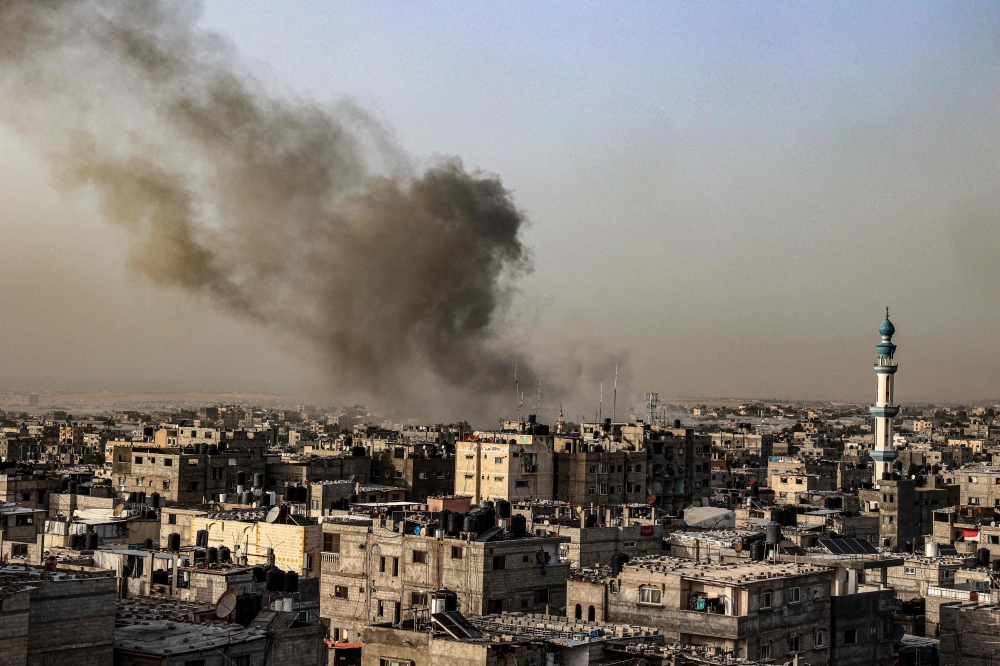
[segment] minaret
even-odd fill
[[[879,329],[882,340],[877,347],[878,359],[874,367],[877,378],[877,401],[869,408],[875,422],[874,445],[870,454],[875,463],[873,480],[877,489],[884,474],[892,474],[894,462],[898,456],[893,443],[893,421],[900,408],[893,405],[894,389],[894,377],[898,367],[893,359],[896,348],[891,339],[896,330],[888,317],[888,308],[886,308],[886,318]]]

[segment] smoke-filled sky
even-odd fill
[[[202,49],[180,54],[186,67],[137,71],[107,57],[105,33],[76,49],[6,57],[0,68],[0,235],[0,389],[95,388],[233,389],[353,395],[366,392],[432,416],[454,416],[455,394],[489,405],[481,412],[513,415],[514,400],[477,397],[508,372],[514,356],[564,392],[568,414],[594,411],[601,377],[608,396],[615,360],[622,364],[622,401],[653,389],[666,396],[869,399],[878,325],[888,304],[897,332],[900,400],[965,401],[1000,397],[1000,8],[990,3],[636,4],[233,3],[182,4],[167,23],[173,40],[193,34]],[[127,219],[149,209],[109,204],[151,173],[195,180],[193,210],[195,273],[149,257],[156,226]],[[271,137],[240,131],[248,116],[229,115],[215,128],[200,114],[224,87],[220,73],[233,73]],[[291,176],[309,149],[319,149],[321,172],[306,168],[307,184]],[[461,191],[428,177],[445,173]],[[319,225],[322,239],[298,244]],[[430,202],[444,192],[447,214]],[[57,95],[43,86],[62,76]],[[413,304],[408,292],[433,295]],[[178,222],[163,224],[175,241]]]

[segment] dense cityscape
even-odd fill
[[[893,399],[897,367],[893,324],[885,318],[876,351],[877,400],[869,406],[841,404],[699,403],[662,405],[654,393],[625,420],[542,423],[530,412],[483,430],[464,422],[445,424],[388,423],[359,406],[332,409],[236,404],[81,415],[44,407],[42,395],[6,396],[26,403],[4,412],[0,451],[6,468],[0,477],[4,648],[7,663],[86,663],[380,666],[458,661],[464,664],[812,664],[974,664],[993,634],[1000,568],[1000,424],[994,405],[898,406]]]

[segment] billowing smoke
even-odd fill
[[[46,155],[59,188],[95,192],[103,214],[135,234],[134,268],[155,282],[206,296],[219,308],[279,332],[320,368],[334,387],[402,405],[422,405],[459,396],[486,396],[511,383],[514,354],[504,348],[502,330],[513,278],[530,269],[530,257],[521,240],[524,218],[498,176],[466,170],[458,159],[443,159],[417,174],[384,127],[349,102],[331,108],[274,89],[250,73],[223,37],[196,27],[200,7],[189,3],[0,0],[0,101],[3,118]]]

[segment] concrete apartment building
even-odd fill
[[[406,490],[406,499],[413,501],[424,501],[429,497],[453,494],[455,479],[455,458],[443,455],[436,444],[422,442],[418,444],[394,445],[375,455],[371,462],[371,480],[375,483],[403,488]]]
[[[665,510],[675,511],[693,503],[700,503],[702,498],[711,496],[711,480],[712,442],[711,435],[695,433],[693,429],[680,427],[679,421],[675,421],[674,428],[651,426],[638,421],[635,425],[621,424],[620,431],[622,441],[646,452],[647,459],[645,468],[647,472],[646,489],[651,494],[656,495],[655,504]]]
[[[955,470],[955,476],[960,488],[960,504],[971,506],[986,507],[1000,507],[1000,466],[978,466]]]
[[[288,458],[275,454],[269,455],[265,464],[266,489],[279,492],[288,485],[301,486],[324,481],[353,481],[363,483],[369,483],[372,459],[364,455],[353,455],[348,451],[336,456],[325,456],[319,459],[314,459],[294,457]]]
[[[356,640],[367,623],[398,622],[428,607],[430,593],[445,587],[458,595],[458,610],[467,615],[482,615],[506,611],[562,613],[566,605],[566,582],[570,565],[559,558],[560,547],[570,541],[565,537],[546,537],[500,538],[486,542],[448,537],[442,538],[406,533],[408,523],[382,525],[381,520],[334,519],[323,523],[323,545],[320,614],[335,640]]]
[[[647,456],[645,451],[619,449],[613,452],[609,450],[609,443],[605,440],[584,440],[580,438],[557,435],[555,439],[555,500],[580,505],[616,505],[644,502],[647,496]]]
[[[500,431],[476,431],[465,441],[456,442],[454,494],[471,496],[475,504],[484,499],[506,499],[512,501],[534,498],[552,499],[554,474],[553,438],[547,426],[536,423],[534,415],[530,415],[527,422],[506,421]]]
[[[7,666],[106,666],[112,663],[115,632],[116,577],[114,572],[97,570],[79,571],[31,566],[6,565],[0,568],[0,598],[2,605],[0,616],[0,661]]]
[[[727,453],[732,453],[743,458],[752,456],[761,459],[765,459],[772,454],[773,442],[773,435],[767,434],[758,434],[747,432],[719,432],[711,434],[711,445],[715,448]]]
[[[891,548],[895,551],[917,551],[924,546],[925,536],[933,534],[933,511],[957,504],[959,497],[959,484],[950,484],[918,486],[914,479],[882,479],[877,489],[863,489],[859,491],[863,515],[875,515],[879,517],[880,545]]]
[[[769,486],[775,493],[774,500],[776,504],[793,504],[797,501],[796,494],[802,492],[812,492],[822,490],[819,475],[794,472],[796,473],[774,473],[769,480]]]
[[[62,481],[60,477],[47,475],[43,472],[35,473],[15,472],[10,474],[0,474],[0,501],[10,503],[16,503],[26,508],[37,509],[47,509],[49,493],[58,493],[62,488]]]
[[[578,604],[589,615],[591,606],[596,617],[607,621],[656,627],[665,634],[666,640],[683,644],[720,646],[729,656],[754,660],[790,661],[796,657],[818,666],[829,663],[831,597],[835,573],[833,569],[805,564],[754,562],[735,564],[710,564],[669,557],[637,559],[626,564],[617,576],[568,581],[566,602],[572,614]]]
[[[950,586],[954,584],[957,571],[974,564],[974,558],[951,557],[907,557],[901,566],[888,567],[886,583],[895,590],[897,598],[906,601],[916,598],[926,598],[930,587]]]
[[[1000,613],[1000,606],[971,603],[954,602],[940,606],[940,663],[950,665],[973,666],[992,666],[997,661],[997,624]]]

